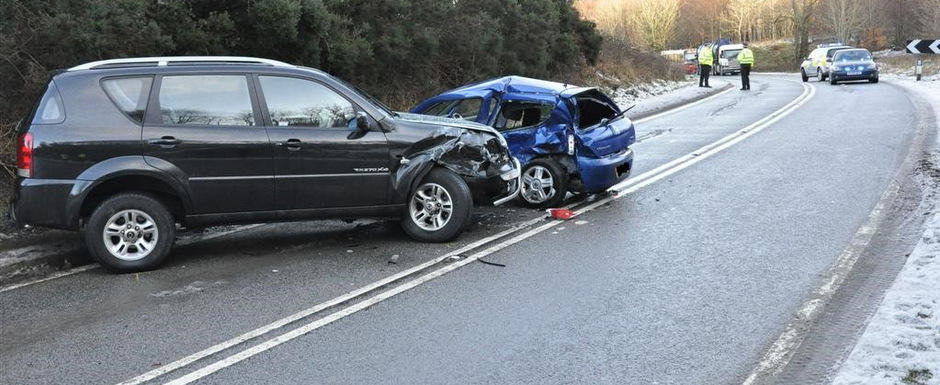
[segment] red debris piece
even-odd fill
[[[546,210],[552,218],[562,220],[567,220],[572,218],[575,216],[575,212],[573,210],[565,208],[553,208]]]

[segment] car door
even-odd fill
[[[267,130],[275,149],[275,196],[277,209],[284,210],[371,206],[389,204],[390,161],[388,145],[384,134],[373,121],[374,130],[362,131],[356,128],[356,119],[361,109],[346,97],[324,83],[312,79],[262,74],[255,76],[265,114]],[[367,120],[372,119],[363,113]]]
[[[808,61],[806,71],[807,75],[811,76],[815,76],[817,71],[816,71],[818,64],[818,50],[814,50],[809,54]]]
[[[515,94],[504,94],[500,99],[497,110],[491,116],[488,124],[501,133],[505,139],[512,154],[524,164],[537,154],[543,155],[565,151],[567,144],[567,129],[565,125],[557,125],[547,126],[548,122],[555,110],[557,101],[553,95]]]
[[[259,106],[251,98],[251,84],[246,74],[221,73],[217,74],[187,74],[158,76],[155,80],[150,106],[142,133],[148,164],[176,175],[181,173],[188,181],[194,214],[230,213],[273,209],[274,185],[272,150],[267,134],[258,117]]]

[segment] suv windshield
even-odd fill
[[[729,59],[736,58],[738,54],[741,50],[739,49],[736,49],[732,50],[727,50],[722,52],[721,57],[722,58]]]
[[[865,50],[852,50],[848,51],[842,51],[835,54],[834,61],[844,62],[853,61],[867,61],[872,60],[869,52]]]

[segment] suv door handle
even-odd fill
[[[288,150],[292,151],[296,151],[301,149],[301,145],[302,141],[298,139],[294,138],[290,139],[286,140],[288,141],[280,142],[276,142],[276,145],[279,146],[287,147]]]
[[[159,139],[154,139],[148,140],[148,143],[151,144],[159,145],[166,148],[171,148],[181,143],[181,141],[172,136],[164,136]]]

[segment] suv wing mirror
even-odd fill
[[[355,121],[356,129],[361,132],[366,132],[370,130],[370,126],[368,117],[364,112],[360,111],[356,113]]]

